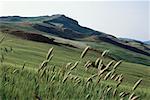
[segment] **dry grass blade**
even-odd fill
[[[16,69],[12,72],[14,73],[18,73],[19,71],[19,69]]]
[[[125,92],[122,92],[118,94],[120,95],[118,96],[123,97],[125,93]]]
[[[4,41],[5,37],[6,36],[3,36],[0,41],[1,44],[3,41]]]
[[[134,92],[129,96],[128,100],[130,100],[134,97],[135,93]]]
[[[87,94],[85,98],[85,99],[89,99],[90,98],[90,94]]]
[[[68,78],[68,76],[65,76],[62,81],[62,83],[65,83]]]
[[[117,75],[115,72],[111,77],[110,79],[114,79]]]
[[[43,77],[46,73],[47,68],[45,67],[43,70],[43,71],[40,76],[41,77]]]
[[[73,63],[70,62],[68,63],[67,63],[65,67],[66,67],[66,69]]]
[[[139,96],[134,96],[134,98],[133,96],[131,100],[138,100],[139,98]]]
[[[40,66],[39,70],[38,71],[38,72],[44,68],[45,67],[46,67],[49,61],[50,60],[44,60]]]
[[[92,78],[96,77],[98,75],[96,74],[92,75],[91,77],[87,78],[86,83],[91,81],[92,83]]]
[[[90,62],[91,64],[91,61],[89,60],[85,63],[84,67],[87,67]]]
[[[70,75],[71,73],[71,71],[67,72],[67,75]]]
[[[118,81],[121,82],[123,81],[123,75],[121,74],[120,73]]]
[[[95,74],[90,77],[93,78],[97,76],[97,74]]]
[[[101,57],[105,57],[103,56],[106,55],[107,52],[108,54],[109,50],[107,50],[103,51],[103,53],[101,55]]]
[[[111,91],[112,87],[109,87],[106,92],[107,93]]]
[[[51,79],[52,82],[54,80],[56,75],[54,74]]]
[[[102,78],[102,74],[99,78],[98,76],[97,79],[96,84],[100,83],[100,82]]]
[[[98,66],[98,68],[100,71],[103,65],[103,60],[101,59]]]
[[[76,62],[75,63],[70,69],[71,70],[75,69],[79,62],[78,61]]]
[[[121,75],[117,75],[117,77],[113,80],[117,81],[118,81],[118,80],[120,76]]]
[[[117,92],[117,89],[114,89],[113,94],[113,96],[115,96]]]
[[[114,60],[113,60],[109,62],[106,67],[102,70],[100,70],[98,75],[100,75],[104,73],[104,72],[108,70],[109,67],[113,64]]]
[[[107,80],[111,74],[111,71],[109,72],[105,75],[104,80]]]
[[[80,77],[76,76],[75,75],[74,80],[76,80]]]
[[[118,82],[116,86],[116,87],[120,87],[118,86],[123,82]]]
[[[48,61],[49,61],[53,58],[53,54],[49,57]]]
[[[107,69],[113,64],[114,60],[113,60],[111,61],[107,64],[107,65],[105,69]]]
[[[80,57],[81,58],[83,58],[87,52],[90,47],[91,46],[87,46],[82,53]]]
[[[52,55],[53,48],[54,47],[50,48],[46,56],[47,61],[49,58],[50,60],[51,53]]]
[[[118,61],[114,66],[113,69],[116,69],[118,65],[119,66],[122,62],[122,60]]]
[[[142,79],[139,79],[134,85],[132,89],[133,91],[137,88],[140,83],[141,83]]]
[[[86,83],[91,82],[92,82],[92,77],[88,77],[90,78],[87,78]]]
[[[23,70],[26,64],[24,63],[22,67],[22,71]]]
[[[95,66],[98,68],[100,60],[100,58],[97,58],[95,62]]]

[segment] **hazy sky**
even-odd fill
[[[106,33],[114,35],[118,37],[122,37],[136,39],[144,41],[146,40],[150,40],[150,22],[149,18],[150,10],[150,6],[149,8],[150,2],[148,1],[69,1],[19,1],[12,1],[14,2],[8,1],[0,1],[0,16],[16,15],[25,16],[39,16],[44,15],[61,14],[65,14],[65,15],[77,20],[78,21],[80,25],[89,27],[99,31],[106,32]]]

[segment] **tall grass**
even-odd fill
[[[6,66],[3,62],[1,62],[0,73],[0,98],[3,100],[36,100],[34,99],[41,100],[74,100],[125,100],[123,99],[135,100],[138,98],[146,98],[141,95],[142,94],[137,94],[136,89],[141,82],[142,80],[138,80],[130,91],[123,89],[123,90],[120,88],[123,81],[123,75],[121,74],[116,73],[117,68],[121,63],[123,61],[118,61],[116,64],[114,61],[110,61],[105,67],[103,63],[103,59],[108,51],[104,51],[101,56],[103,58],[99,58],[95,61],[94,62],[89,60],[85,63],[84,68],[85,66],[85,72],[90,69],[88,68],[93,67],[93,63],[95,68],[97,68],[97,73],[87,77],[83,76],[83,77],[75,75],[74,73],[78,67],[82,67],[84,66],[79,66],[79,62],[80,64],[84,58],[88,52],[89,47],[87,47],[81,54],[78,61],[76,61],[73,65],[71,62],[67,63],[64,67],[55,68],[55,66],[51,66],[47,64],[53,59],[53,48],[50,49],[47,54],[46,57],[37,70],[30,70],[26,69],[25,64],[20,68],[10,66]],[[108,80],[113,82],[116,84],[107,83]],[[6,50],[5,53],[7,53]]]

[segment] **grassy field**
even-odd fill
[[[91,42],[84,42],[89,45],[90,45],[94,48],[96,48],[100,50],[106,50],[106,49],[110,50],[110,53],[112,57],[116,59],[120,59],[124,60],[128,62],[142,64],[149,66],[150,66],[150,61],[149,63],[150,57],[137,53],[130,51],[126,49],[121,48],[117,46],[104,42],[99,42],[97,43],[93,42],[95,43]]]
[[[61,46],[30,41],[20,39],[10,35],[8,35],[1,44],[1,55],[1,59],[4,59],[0,66],[1,81],[0,92],[1,98],[5,100],[16,99],[22,100],[27,99],[41,98],[43,100],[48,99],[46,100],[52,99],[56,100],[61,99],[69,99],[78,100],[79,98],[84,100],[87,99],[97,100],[101,98],[104,99],[110,99],[119,100],[121,97],[118,96],[119,92],[126,91],[130,93],[130,96],[133,91],[131,89],[136,81],[142,77],[142,82],[138,87],[135,92],[135,94],[140,96],[141,100],[148,100],[150,96],[150,67],[145,65],[128,62],[124,62],[117,68],[116,72],[118,75],[123,74],[123,80],[122,84],[118,87],[118,91],[117,95],[113,96],[113,91],[118,81],[110,80],[112,79],[106,80],[102,79],[99,85],[96,84],[98,76],[92,78],[92,82],[86,82],[87,78],[88,78],[97,73],[98,69],[94,68],[89,68],[86,72],[84,65],[86,61],[90,60],[94,61],[102,55],[93,51],[88,51],[84,59],[79,58],[83,50],[76,48],[69,47],[62,45]],[[44,68],[39,74],[37,71],[45,58],[48,51],[52,46],[54,49],[53,53],[53,57],[50,61],[46,67],[46,72],[41,78],[41,74],[44,72]],[[66,74],[71,70],[65,67],[67,63],[72,62],[72,67],[77,60],[79,63],[75,69],[70,72],[72,74]],[[109,58],[104,58],[104,63],[107,64],[111,59]],[[108,90],[109,87],[113,87],[111,91],[106,92],[105,90]],[[22,71],[22,68],[25,63],[25,67]],[[0,33],[1,38],[4,34]],[[67,81],[63,81],[66,77]],[[126,99],[129,97],[127,96],[124,98]],[[116,52],[115,52],[117,56],[117,50]],[[101,49],[104,50],[105,48]],[[79,83],[77,82],[82,81]],[[99,45],[94,45],[97,46]],[[7,48],[7,53],[6,51]]]

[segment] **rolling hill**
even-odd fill
[[[111,45],[110,47],[106,48],[111,50],[111,47],[116,47],[116,50],[120,48],[121,49],[119,55],[115,55],[113,52],[115,52],[115,49],[113,50],[111,56],[117,60],[122,59],[126,61],[137,63],[145,64],[146,65],[150,65],[149,61],[150,51],[149,46],[146,45],[141,42],[137,41],[124,41],[123,39],[119,39],[114,36],[101,32],[85,27],[79,25],[79,23],[75,20],[68,17],[64,15],[57,14],[57,15],[48,16],[28,17],[12,16],[8,16],[0,17],[0,31],[6,33],[12,34],[15,35],[19,33],[39,34],[46,39],[46,37],[52,38],[56,41],[60,43],[59,41],[63,42],[64,40],[68,44],[74,46],[83,48],[83,47],[79,45],[82,44],[86,45],[86,43],[91,42],[93,42],[88,44],[92,44],[91,46],[95,47],[93,44],[101,43],[105,43]],[[131,54],[125,53],[127,54],[122,53],[127,51]],[[104,49],[102,48],[94,48],[97,49]],[[123,56],[127,55],[129,58]],[[68,42],[69,41],[74,41],[72,42]]]
[[[23,100],[30,99],[36,100],[34,99],[50,99],[63,100],[70,99],[81,100],[90,99],[99,100],[101,96],[104,96],[104,100],[120,100],[121,96],[120,95],[122,92],[127,93],[127,96],[123,99],[128,100],[129,95],[138,95],[140,99],[144,100],[148,100],[150,96],[150,66],[150,56],[149,46],[139,41],[134,41],[123,39],[118,38],[114,36],[85,27],[79,25],[77,21],[66,16],[57,14],[59,15],[45,16],[31,17],[9,16],[0,17],[0,60],[0,99],[19,99]],[[108,66],[111,61],[113,61],[112,65],[107,71],[100,79],[100,83],[97,83],[97,79],[100,76],[95,76],[99,70],[99,69],[96,65],[97,58],[102,59],[103,68],[104,67]],[[124,61],[118,66],[114,72],[116,75],[114,80],[110,79],[114,75],[110,75],[111,69],[120,59]],[[142,78],[142,82],[135,91],[132,90],[134,83],[140,78]],[[79,57],[86,46],[90,46],[90,47],[84,58]],[[123,77],[123,82],[121,84],[116,86],[117,82],[117,77]],[[47,64],[45,65],[45,56],[51,58]],[[91,64],[89,68],[86,68],[85,65],[89,60]],[[103,57],[102,55],[106,49],[110,52]],[[117,88],[117,95],[112,97],[113,92]],[[46,66],[40,72],[38,68],[42,68],[41,66]],[[47,50],[53,47],[53,51],[51,52]],[[110,89],[109,94],[106,93],[105,88],[107,91]],[[50,56],[47,55],[47,51],[50,55]]]

